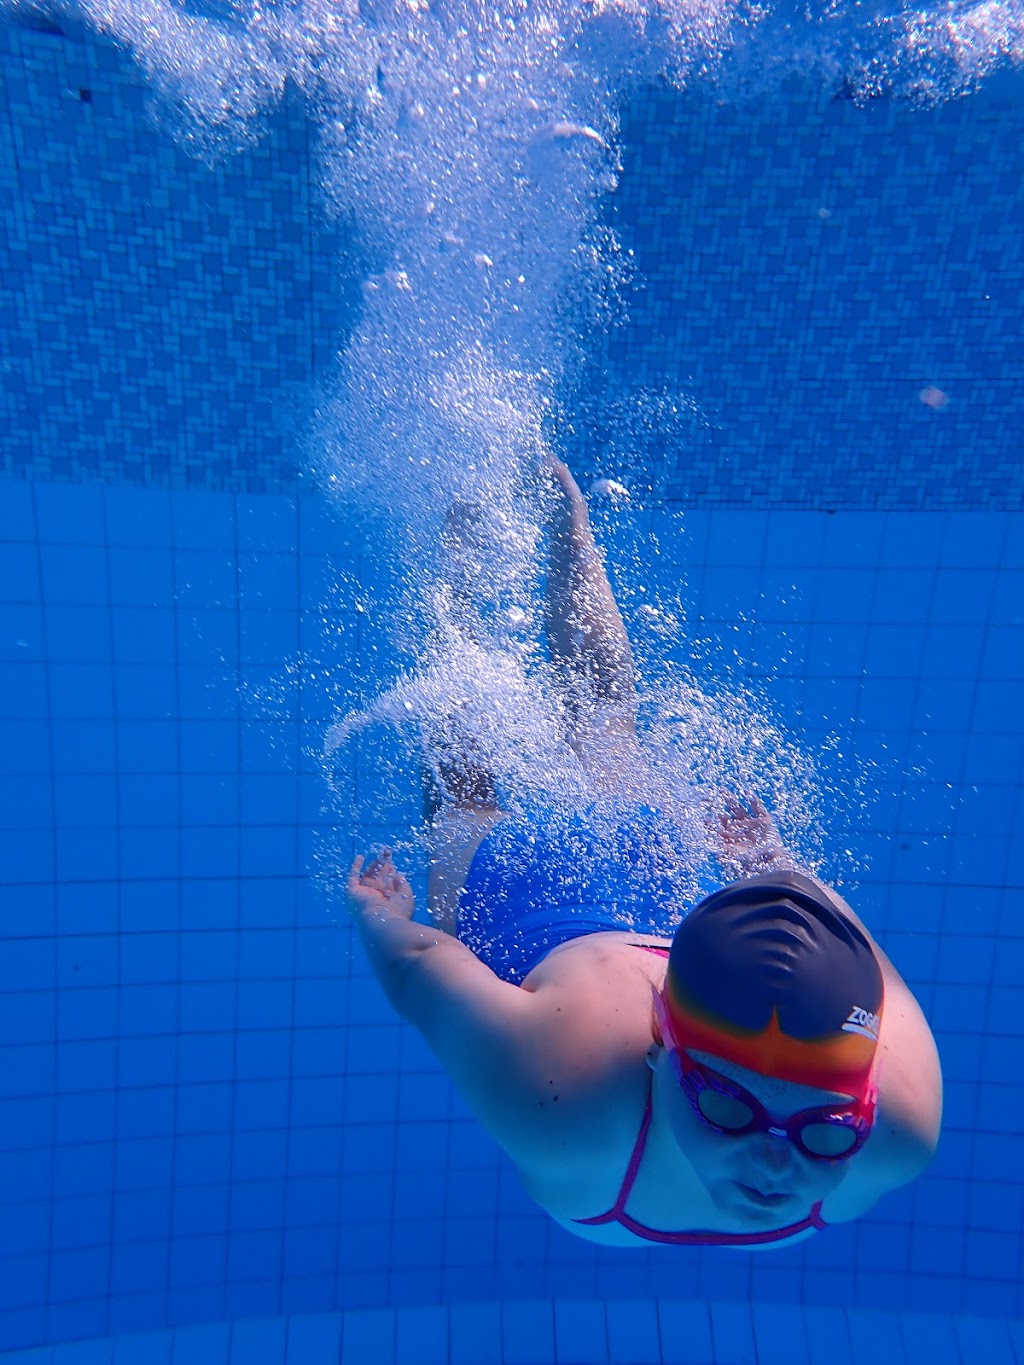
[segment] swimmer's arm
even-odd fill
[[[939,1057],[934,1038],[918,1002],[878,945],[873,943],[885,979],[885,999],[880,1040],[879,1100],[874,1129],[863,1152],[850,1163],[857,1168],[857,1178],[845,1182],[825,1204],[826,1221],[846,1222],[867,1212],[881,1197],[919,1178],[931,1163],[939,1142],[943,1103],[943,1084]]]
[[[400,1013],[404,979],[410,963],[416,955],[436,946],[444,940],[462,948],[458,941],[435,927],[413,922],[414,898],[409,882],[393,863],[390,849],[385,849],[365,866],[362,856],[356,857],[350,869],[347,884],[348,907],[376,976],[393,1007]]]
[[[405,1017],[402,1001],[410,965],[415,957],[445,941],[459,948],[463,947],[458,940],[432,926],[418,923],[388,909],[357,910],[351,913],[374,973],[393,1007]]]
[[[845,901],[840,901],[839,908],[863,933],[871,945],[882,973],[885,993],[880,1037],[881,1065],[879,1074],[880,1114],[886,1120],[891,1140],[886,1149],[899,1157],[894,1163],[901,1176],[894,1184],[903,1184],[919,1175],[929,1163],[937,1147],[940,1133],[943,1103],[943,1085],[940,1061],[934,1037],[920,1004],[877,941]],[[805,872],[827,895],[836,896],[835,890],[811,874]]]
[[[536,999],[530,992],[501,979],[464,944],[448,935],[435,932],[436,943],[407,957],[396,1005],[399,1013],[418,1030],[472,1112],[514,1162],[523,1166],[532,1159],[536,1145],[536,1066],[530,1063],[539,1051],[527,1042],[535,1029]]]
[[[412,918],[415,907],[412,888],[393,862],[390,849],[385,849],[367,864],[357,855],[349,871],[347,886],[348,907],[377,978],[397,1012],[419,1029],[444,1065],[454,1074],[456,1066],[463,1064],[469,1030],[481,1033],[504,1017],[524,993],[497,977],[475,954],[455,937],[434,926],[417,923]]]

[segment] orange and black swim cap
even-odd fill
[[[704,899],[682,920],[671,949],[663,1000],[678,1046],[714,1054],[765,1075],[863,1098],[867,1092],[877,1045],[885,987],[876,955],[864,934],[842,912],[843,900],[799,872],[775,872],[738,881]]]

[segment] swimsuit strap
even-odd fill
[[[822,1201],[816,1202],[807,1217],[787,1227],[762,1232],[736,1233],[705,1230],[668,1232],[652,1229],[641,1224],[624,1210],[641,1163],[652,1118],[653,1077],[643,1120],[620,1192],[612,1208],[604,1214],[570,1221],[582,1226],[597,1226],[617,1223],[638,1237],[646,1241],[669,1245],[729,1246],[738,1247],[768,1244],[784,1240],[810,1230],[823,1230],[827,1225],[821,1215]]]
[[[652,1119],[653,1109],[653,1078],[649,1089],[643,1119],[618,1196],[612,1208],[608,1213],[591,1218],[574,1221],[590,1225],[596,1225],[619,1221],[623,1217],[626,1205],[641,1164]],[[656,945],[637,944],[641,950],[667,957],[669,950]]]
[[[628,1217],[625,1213],[625,1206],[630,1194],[642,1161],[653,1112],[653,1084],[649,1089],[643,1120],[619,1193],[611,1210],[604,1214],[584,1219],[575,1219],[571,1221],[586,1225],[600,1225],[619,1221],[626,1222]]]

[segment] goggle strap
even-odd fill
[[[655,1012],[658,1020],[663,1045],[676,1052],[680,1050],[678,1042],[674,1034],[664,1002],[662,993],[657,987],[652,985],[652,992]]]

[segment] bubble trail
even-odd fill
[[[857,102],[884,95],[933,103],[971,91],[997,71],[1024,65],[1024,2],[935,5],[829,0],[771,7],[731,0],[361,0],[210,0],[207,8],[174,0],[79,0],[66,8],[130,49],[151,83],[154,117],[192,154],[210,163],[254,144],[288,89],[298,93],[316,130],[314,156],[326,211],[348,222],[374,266],[364,283],[360,314],[332,373],[321,377],[312,398],[304,455],[322,484],[396,572],[393,639],[407,669],[367,710],[341,716],[328,743],[336,754],[361,727],[383,722],[416,739],[437,777],[443,747],[461,742],[483,757],[507,789],[575,802],[588,796],[588,777],[564,739],[564,718],[538,646],[545,506],[539,479],[561,390],[594,333],[612,324],[631,262],[599,208],[617,186],[618,108],[633,87],[654,80],[715,86],[721,99],[773,91],[795,72]],[[814,828],[817,797],[813,770],[751,703],[701,693],[692,683],[648,680],[649,719],[637,779],[682,810],[699,833],[721,792],[755,784],[794,834]],[[624,452],[654,429],[680,444],[701,413],[693,397],[637,392],[611,413],[611,446]],[[453,506],[473,508],[488,532],[460,557],[446,549],[445,520]],[[604,489],[610,506],[629,507],[628,485],[612,478]],[[651,602],[651,619],[663,636],[670,615]]]

